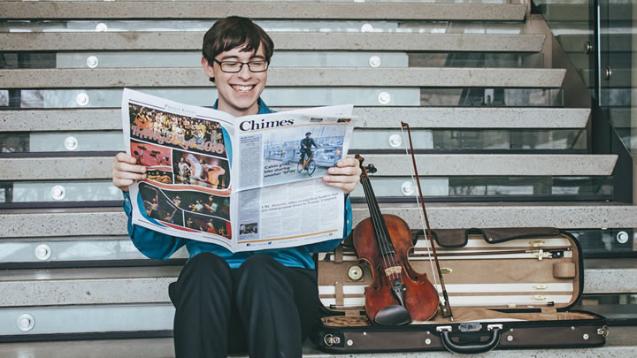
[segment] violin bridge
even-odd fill
[[[390,276],[396,274],[400,275],[402,271],[402,267],[400,266],[393,266],[385,269],[385,272],[386,276]]]

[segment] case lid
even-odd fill
[[[452,309],[456,307],[476,307],[519,310],[535,308],[564,310],[573,305],[580,297],[583,287],[582,256],[578,243],[571,235],[552,228],[526,228],[506,229],[433,230],[437,251]],[[353,249],[341,246],[335,252],[318,255],[318,278],[320,299],[325,307],[351,315],[358,315],[364,311],[364,288],[373,282],[367,262],[360,262]],[[416,272],[426,274],[429,280],[441,291],[437,276],[433,274],[436,265],[430,258],[429,242],[420,234],[408,261]]]

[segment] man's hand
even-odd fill
[[[136,165],[137,159],[125,153],[118,153],[113,160],[112,179],[113,185],[124,191],[128,191],[128,186],[134,183],[135,181],[143,179],[146,177],[146,167],[141,165]]]
[[[323,182],[328,185],[340,188],[344,193],[348,194],[354,190],[360,180],[361,170],[359,166],[359,161],[352,156],[344,158],[337,162],[335,167],[332,167],[327,170],[328,175],[323,176]]]

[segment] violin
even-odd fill
[[[413,247],[411,232],[406,222],[396,215],[382,214],[375,196],[367,172],[373,173],[377,170],[373,165],[363,166],[364,159],[359,155],[355,155],[362,171],[360,181],[363,188],[370,213],[370,217],[363,220],[353,229],[353,244],[358,256],[369,265],[372,275],[372,284],[365,288],[365,310],[370,320],[381,325],[402,325],[410,323],[412,320],[425,321],[436,315],[439,303],[438,293],[425,274],[419,274],[413,269],[408,261],[408,255]]]

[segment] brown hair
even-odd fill
[[[207,31],[203,38],[202,55],[212,67],[215,57],[219,54],[225,51],[231,50],[237,47],[243,46],[241,51],[250,52],[257,52],[262,45],[265,56],[265,60],[269,63],[274,50],[274,43],[267,33],[259,26],[249,19],[244,17],[235,16],[231,16],[216,21],[212,27]]]

